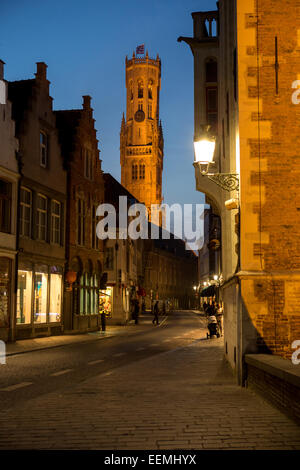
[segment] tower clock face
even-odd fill
[[[135,114],[135,118],[136,122],[140,122],[144,121],[145,117],[145,114],[143,110],[137,110]]]

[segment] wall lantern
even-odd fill
[[[225,190],[230,191],[239,190],[239,175],[231,173],[209,173],[210,166],[215,163],[213,159],[214,157],[216,145],[216,137],[210,133],[210,126],[201,126],[202,131],[201,136],[198,140],[194,141],[194,167],[200,169],[201,176],[206,176],[212,181]]]
[[[68,291],[72,291],[72,284],[76,281],[77,277],[77,272],[73,271],[68,271],[65,276],[66,280],[69,285],[66,289]]]

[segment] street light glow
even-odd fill
[[[194,142],[195,160],[196,163],[205,164],[209,164],[213,162],[213,160],[215,149],[215,140],[213,139],[210,140],[206,138],[198,141]]]

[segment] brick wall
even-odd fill
[[[294,385],[252,365],[247,364],[247,386],[283,412],[291,417],[300,424],[300,388]]]

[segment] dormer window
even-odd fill
[[[40,166],[44,168],[48,167],[47,166],[48,154],[48,138],[47,134],[43,131],[40,131]]]

